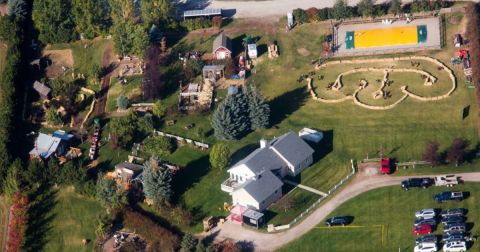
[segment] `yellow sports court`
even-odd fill
[[[422,25],[417,26],[408,26],[384,28],[366,29],[346,32],[345,40],[347,49],[381,47],[388,46],[407,45],[411,44],[424,43],[427,37],[427,31],[426,26]]]

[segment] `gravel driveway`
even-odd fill
[[[251,241],[255,247],[255,251],[272,251],[300,237],[316,226],[332,212],[343,203],[363,193],[374,189],[388,186],[399,185],[402,180],[413,177],[418,177],[420,176],[390,176],[371,174],[361,171],[356,174],[354,179],[342,190],[335,194],[323,204],[296,226],[283,232],[270,234],[268,233],[262,233],[243,228],[239,225],[228,221],[212,232],[217,232],[215,239],[219,241],[229,238],[239,241]],[[464,181],[471,182],[480,182],[480,172],[474,173],[458,173],[456,175],[461,177]],[[438,175],[422,175],[421,177],[430,177],[439,176]]]

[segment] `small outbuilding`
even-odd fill
[[[207,65],[203,67],[202,71],[202,75],[204,79],[208,79],[214,81],[214,82],[220,79],[226,78],[225,77],[225,66],[223,65]]]
[[[35,81],[33,85],[34,90],[39,94],[41,98],[46,99],[50,99],[51,90],[49,87],[42,83],[38,81]]]
[[[70,146],[70,143],[74,136],[63,131],[55,131],[52,135],[48,135],[40,132],[36,140],[35,139],[34,147],[29,153],[31,159],[38,158],[45,160],[49,158],[53,155],[58,157],[64,155],[67,151]]]
[[[461,35],[459,34],[455,34],[454,39],[454,46],[457,47],[457,48],[462,46],[463,44],[463,39]]]
[[[229,38],[223,33],[221,33],[221,34],[217,36],[213,42],[213,49],[212,47],[213,58],[219,60],[224,59],[231,58],[232,51],[231,42],[230,38]]]
[[[254,210],[250,209],[249,209],[243,213],[243,223],[247,225],[252,226],[258,229],[258,228],[262,226],[264,222],[264,214]]]
[[[199,18],[206,17],[208,18],[216,16],[222,16],[222,9],[205,9],[201,10],[190,10],[184,11],[183,16],[184,20],[188,18]]]
[[[115,179],[127,189],[131,188],[131,186],[133,186],[138,187],[143,181],[143,172],[144,166],[136,164],[125,162],[115,165]]]
[[[258,55],[257,51],[257,47],[256,44],[248,44],[247,49],[248,47],[248,56],[252,59],[256,59]]]

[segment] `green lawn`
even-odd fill
[[[121,94],[127,97],[129,101],[129,104],[140,102],[142,101],[142,93],[141,89],[142,77],[140,76],[132,76],[130,77],[126,77],[127,83],[122,85],[117,78],[112,78],[111,85],[108,92],[106,108],[107,112],[111,112],[116,111],[117,107],[117,99]]]
[[[271,205],[266,212],[267,220],[267,224],[282,225],[288,224],[303,212],[307,207],[311,205],[321,197],[316,194],[310,192],[299,188],[295,188],[283,197],[288,197],[292,199],[294,203],[292,208],[286,209],[282,204],[281,200]]]
[[[434,194],[445,190],[445,188],[433,187],[426,190],[413,190],[405,192],[398,186],[387,187],[367,192],[345,203],[336,209],[330,216],[346,215],[353,216],[354,220],[350,227],[340,228],[324,228],[322,223],[297,240],[284,247],[278,251],[360,251],[400,251],[413,251],[415,237],[411,232],[414,219],[414,212],[423,208],[451,208],[462,207],[468,209],[467,225],[473,228],[469,231],[476,236],[480,233],[480,226],[477,222],[480,218],[480,197],[476,194],[480,189],[480,183],[468,183],[454,188],[454,190],[470,192],[471,196],[464,201],[440,204],[434,202],[432,198]],[[480,250],[480,245],[477,241],[470,250],[475,251]],[[440,225],[435,234],[442,235],[442,226]]]
[[[53,218],[51,222],[51,229],[48,231],[46,240],[48,241],[44,248],[44,251],[92,251],[95,238],[96,217],[103,211],[102,207],[95,200],[82,197],[75,193],[71,187],[64,188],[62,187],[57,193],[57,200],[53,211]],[[84,238],[90,241],[86,246],[81,243]]]

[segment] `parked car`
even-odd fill
[[[438,202],[440,203],[448,201],[454,201],[452,200],[459,201],[460,201],[464,199],[464,197],[463,192],[441,192],[441,193],[434,195],[433,199]]]
[[[415,216],[416,218],[431,219],[436,217],[436,213],[435,209],[431,208],[426,208],[428,209],[423,209],[415,212]]]
[[[453,215],[451,216],[447,216],[447,217],[442,219],[442,221],[441,221],[443,225],[447,225],[451,223],[464,223],[466,219],[464,216],[456,215],[458,216]]]
[[[464,216],[466,214],[467,210],[463,208],[454,208],[452,209],[447,209],[442,211],[441,214],[442,218],[444,218],[450,216]]]
[[[391,174],[393,172],[392,161],[390,158],[382,158],[380,163],[381,167],[380,170],[382,174]]]
[[[451,224],[444,226],[444,232],[447,234],[461,233],[465,233],[466,231],[466,227],[465,223],[455,223]]]
[[[433,185],[434,182],[432,178],[424,177],[426,178],[413,178],[405,180],[401,182],[401,187],[405,190],[409,190],[410,188],[419,187],[424,188],[424,189],[432,185]]]
[[[433,218],[426,218],[428,219],[422,218],[417,218],[414,223],[414,226],[426,225],[435,226],[437,225],[437,223],[435,219]]]
[[[465,241],[452,241],[454,242],[449,242],[444,245],[443,247],[443,251],[446,252],[463,252],[467,250],[466,243]]]
[[[422,244],[417,244],[414,248],[414,252],[436,252],[438,250],[437,245],[436,243],[420,243]]]
[[[418,235],[429,234],[432,232],[432,227],[429,225],[422,225],[418,226],[414,226],[412,230],[412,232],[414,235]]]
[[[444,234],[442,237],[442,241],[446,243],[448,242],[455,241],[464,241],[465,239],[465,234],[463,233],[455,233],[453,234]]]
[[[437,243],[438,241],[437,236],[435,235],[426,235],[424,236],[418,237],[416,240],[416,245],[423,243]]]
[[[344,226],[350,224],[350,223],[352,220],[353,219],[349,216],[337,216],[326,220],[325,224],[328,226],[332,226],[339,225]]]

